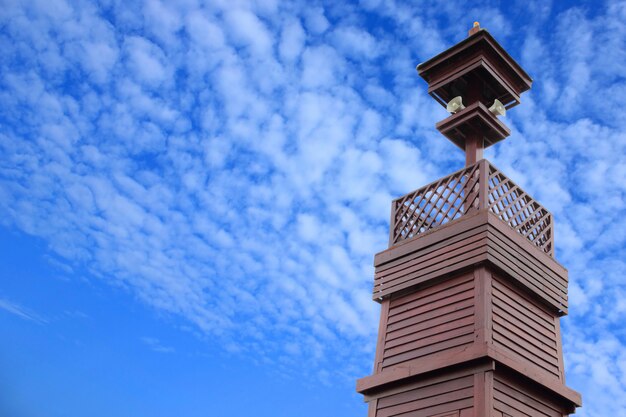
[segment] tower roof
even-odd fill
[[[468,86],[472,79],[478,79],[482,81],[482,102],[487,105],[497,99],[508,109],[520,103],[520,95],[531,87],[532,79],[522,68],[503,48],[486,29],[479,28],[462,41],[416,67],[420,76],[429,84],[428,93],[444,107],[453,97],[465,95]]]

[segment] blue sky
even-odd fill
[[[430,98],[414,66],[464,38],[474,19],[480,21],[535,80],[532,89],[505,118],[513,135],[487,152],[489,159],[551,211],[556,219],[556,256],[570,271],[570,315],[562,321],[568,384],[583,394],[582,416],[626,416],[626,119],[623,104],[626,88],[626,1],[399,2],[370,0],[358,3],[257,1],[87,2],[2,0],[0,6],[0,334],[0,415],[20,417],[139,416],[365,416],[366,409],[354,389],[355,379],[371,372],[379,311],[371,299],[373,254],[386,248],[390,200],[463,166],[463,155],[434,129],[447,113]]]

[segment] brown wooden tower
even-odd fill
[[[581,403],[581,395],[565,386],[565,381],[559,318],[567,313],[567,270],[554,259],[552,214],[482,156],[483,149],[507,137],[511,133],[498,117],[520,102],[520,95],[531,87],[532,80],[487,31],[475,24],[466,39],[418,66],[418,73],[429,85],[428,93],[453,114],[436,125],[438,131],[467,153],[465,168],[392,201],[389,248],[375,255],[374,300],[381,303],[380,325],[373,375],[357,380],[357,389],[369,404],[369,417],[562,417],[574,412]]]

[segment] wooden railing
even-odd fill
[[[482,160],[477,163],[436,181],[397,199],[393,200],[390,229],[390,246],[420,235],[476,210],[487,209],[546,253],[553,257],[553,222],[551,213],[527,194],[500,171],[486,160]]]

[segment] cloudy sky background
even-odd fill
[[[257,1],[87,2],[0,0],[0,335],[0,411],[15,416],[265,416],[365,416],[360,397],[354,393],[354,380],[371,372],[379,306],[371,301],[373,254],[386,247],[390,200],[463,166],[463,155],[433,128],[447,113],[428,96],[414,66],[464,38],[473,21],[479,20],[535,80],[532,89],[506,117],[512,136],[486,153],[489,159],[545,206],[556,218],[556,256],[570,271],[570,315],[562,321],[568,384],[583,393],[582,417],[626,416],[626,135],[626,1],[551,2],[545,1],[404,3],[372,0],[358,3]]]

